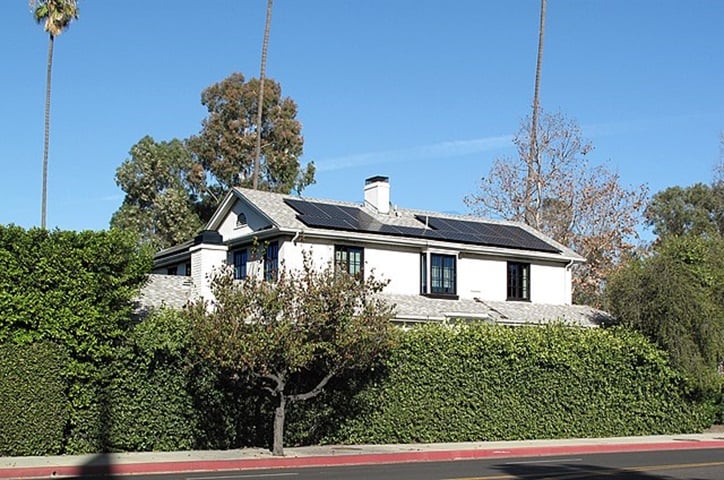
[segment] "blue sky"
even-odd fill
[[[317,163],[317,184],[304,191],[311,197],[361,201],[364,178],[375,175],[390,176],[392,202],[402,207],[465,213],[464,196],[473,192],[495,158],[514,154],[510,139],[530,110],[533,91],[539,0],[275,0],[267,71],[298,104],[305,140],[304,160]],[[48,226],[75,230],[104,228],[124,197],[114,182],[115,170],[128,155],[129,148],[147,134],[160,141],[197,134],[206,113],[200,102],[200,91],[236,71],[257,77],[266,0],[157,1],[139,0],[80,0],[80,19],[57,39],[54,59],[48,213]],[[717,0],[549,0],[541,92],[542,107],[576,118],[595,147],[590,159],[619,172],[625,185],[647,184],[653,193],[669,186],[710,181],[719,156],[719,136],[724,127],[724,2]],[[0,117],[0,224],[39,226],[45,77],[47,35],[33,21],[26,0],[3,1],[0,9],[6,24],[0,31],[0,90],[2,109]]]

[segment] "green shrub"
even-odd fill
[[[359,415],[349,420],[326,440],[347,443],[382,443],[447,442],[657,434],[701,430],[708,420],[704,408],[688,400],[683,380],[667,363],[665,356],[640,335],[622,330],[578,329],[561,326],[518,328],[476,324],[456,327],[428,325],[408,331],[386,365],[386,377],[354,398],[351,402],[364,407]]]
[[[16,226],[0,226],[0,341],[10,340],[19,343],[53,341],[68,359],[63,365],[62,375],[68,384],[67,399],[70,410],[63,453],[91,453],[103,448],[106,410],[104,395],[106,366],[114,364],[118,349],[132,324],[133,300],[150,270],[151,262],[150,255],[138,246],[135,238],[121,231],[79,232],[37,229],[25,230]]]
[[[46,341],[19,345],[8,342],[0,345],[0,424],[0,456],[39,455],[52,455],[61,453],[64,440],[64,432],[69,420],[69,407],[66,395],[66,386],[63,374],[67,360],[62,349],[52,343]]]

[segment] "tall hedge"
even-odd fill
[[[50,342],[45,341],[20,345],[8,342],[0,345],[0,456],[41,455],[61,454],[64,442],[64,432],[69,420],[69,407],[66,395],[66,386],[63,374],[67,358],[61,348]]]
[[[62,373],[67,382],[67,400],[70,404],[70,417],[67,424],[64,453],[82,453],[95,452],[103,449],[104,421],[103,393],[106,386],[105,368],[115,360],[118,349],[131,326],[133,302],[151,267],[151,258],[148,252],[139,248],[135,238],[121,231],[80,232],[37,229],[26,230],[16,226],[0,226],[0,341],[10,341],[18,344],[52,340],[68,358]]]
[[[701,430],[709,420],[703,407],[688,400],[683,380],[668,364],[665,356],[640,335],[622,330],[580,329],[565,327],[513,328],[480,324],[450,328],[433,324],[410,330],[386,364],[386,375],[374,386],[360,393],[351,401],[362,408],[362,413],[351,419],[327,440],[348,443],[448,442],[659,434]]]

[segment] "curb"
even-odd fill
[[[109,464],[102,462],[89,465],[74,465],[0,468],[0,479],[24,479],[73,477],[93,475],[121,475],[164,474],[202,472],[219,472],[237,470],[256,470],[261,469],[347,466],[371,464],[386,464],[420,462],[434,462],[532,456],[549,456],[579,454],[609,453],[724,448],[724,440],[702,441],[684,439],[664,442],[575,445],[523,447],[515,447],[504,449],[483,448],[455,450],[436,450],[407,452],[369,453],[309,456],[208,460],[168,461]]]

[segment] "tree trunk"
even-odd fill
[[[283,445],[284,424],[285,418],[286,396],[281,392],[277,392],[279,402],[275,410],[274,422],[272,455],[277,456],[284,456]]]
[[[252,188],[256,190],[258,186],[260,171],[261,143],[263,102],[264,98],[264,84],[266,65],[267,52],[273,0],[268,0],[267,7],[265,28],[262,49],[259,88],[257,117],[255,154],[253,171]]]
[[[50,120],[51,80],[54,41],[54,36],[50,33],[49,41],[47,65],[46,84],[45,114],[44,137],[43,161],[42,168],[42,186],[41,215],[41,228],[46,229],[47,194],[48,160],[49,142]]]
[[[535,77],[533,103],[532,108],[529,153],[529,157],[527,163],[527,171],[525,201],[525,223],[536,228],[540,228],[540,211],[542,199],[540,198],[539,177],[539,153],[537,137],[537,129],[539,109],[539,94],[542,65],[545,20],[546,0],[541,0],[541,7],[539,29],[539,36]],[[534,192],[536,190],[535,207],[532,205],[534,202]]]

